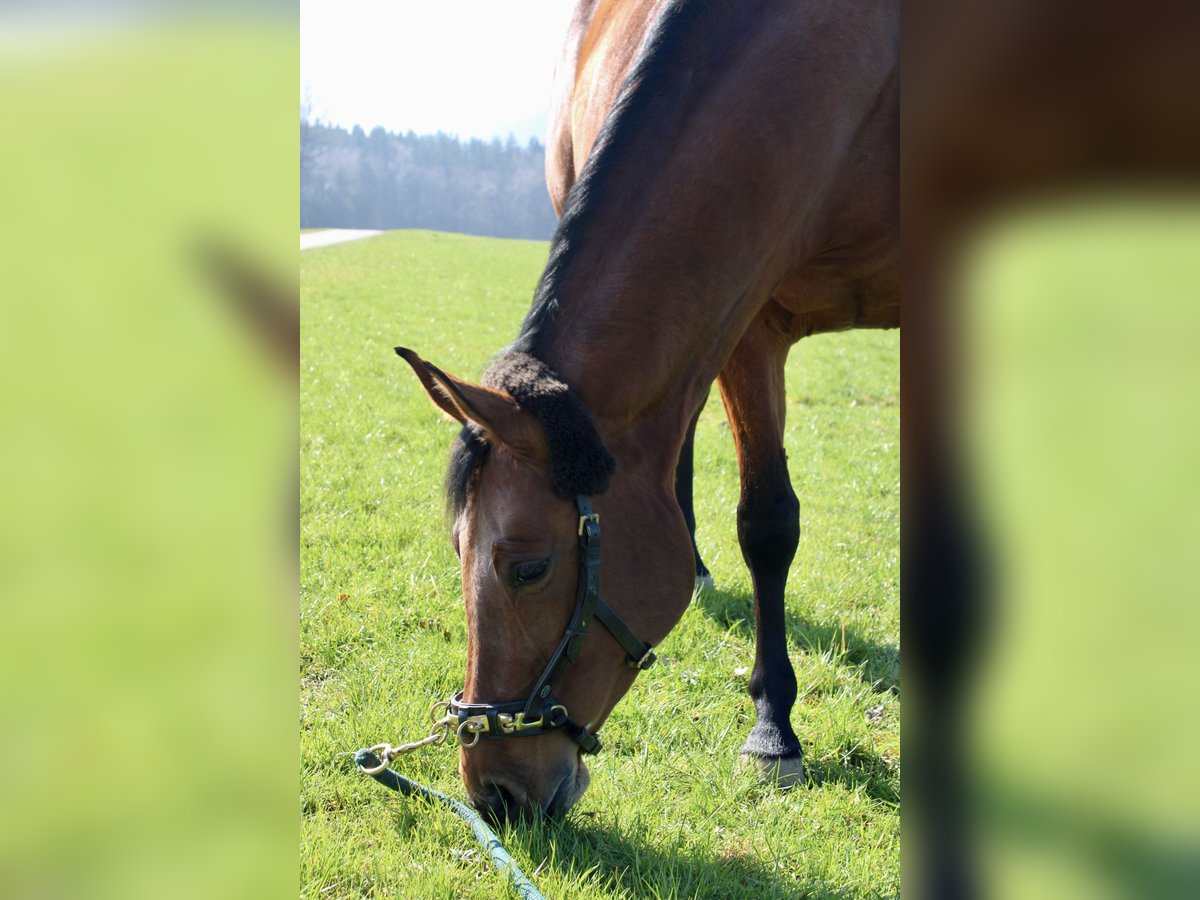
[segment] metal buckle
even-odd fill
[[[539,716],[536,720],[526,721],[524,711],[513,714],[497,714],[498,730],[502,733],[507,734],[524,730],[541,727],[543,723],[543,717]]]
[[[511,734],[526,730],[543,729],[547,727],[545,715],[539,715],[538,719],[526,721],[524,711],[513,714],[502,713],[497,715],[498,729],[502,734]],[[565,716],[567,711],[564,706],[555,704],[550,710],[551,718],[556,710],[561,710]]]
[[[640,659],[635,662],[631,662],[627,660],[627,664],[632,668],[643,670],[648,669],[657,659],[652,647],[648,647],[645,653]]]
[[[589,521],[593,522],[599,526],[600,520],[600,515],[594,512],[588,515],[582,515],[579,517],[578,530],[578,536],[582,538],[584,530],[585,523]]]
[[[489,725],[486,715],[475,715],[462,720],[457,727],[456,734],[461,746],[469,749],[477,744],[481,735],[489,730]],[[473,735],[474,739],[468,744],[464,739],[464,732]]]

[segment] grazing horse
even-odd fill
[[[715,379],[732,427],[741,473],[737,534],[754,583],[757,651],[749,688],[758,715],[741,755],[784,784],[802,780],[801,748],[789,720],[797,685],[785,645],[784,584],[799,538],[798,507],[783,452],[784,365],[792,343],[815,332],[899,325],[898,198],[898,8],[894,0],[815,0],[810,3],[583,0],[574,14],[557,74],[547,164],[551,195],[562,218],[520,335],[475,384],[446,373],[406,348],[398,348],[439,408],[462,424],[447,476],[454,546],[460,558],[469,638],[464,690],[448,706],[463,744],[459,768],[472,803],[496,817],[567,810],[589,782],[582,756],[599,748],[596,732],[690,603],[698,561],[675,483],[698,413]]]

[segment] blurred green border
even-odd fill
[[[0,729],[0,894],[7,896],[286,896],[296,876],[295,377],[236,312],[227,288],[203,264],[197,248],[219,244],[244,261],[295,312],[299,24],[295,16],[184,14],[152,22],[63,22],[60,33],[11,32],[0,47],[0,228],[3,319],[0,325],[0,570],[4,729]]]

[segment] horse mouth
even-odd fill
[[[546,815],[552,818],[557,818],[566,814],[582,796],[590,782],[590,773],[580,757],[573,773],[561,781],[545,810]]]

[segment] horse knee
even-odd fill
[[[785,570],[790,566],[799,542],[800,533],[798,501],[788,484],[784,489],[767,495],[758,495],[745,498],[738,508],[738,532],[740,545],[747,562],[753,570]]]

